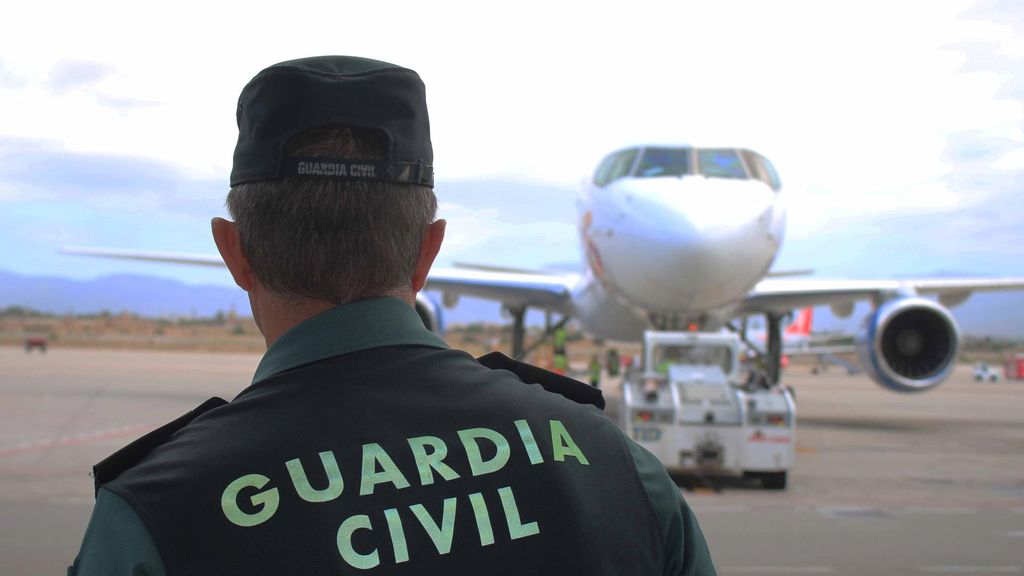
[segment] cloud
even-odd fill
[[[4,244],[16,252],[25,242],[42,242],[36,232],[42,230],[60,237],[74,237],[76,243],[172,250],[197,251],[190,238],[206,238],[210,216],[224,216],[223,202],[226,184],[220,181],[189,178],[167,163],[145,158],[70,151],[52,142],[0,137],[0,201],[6,206],[0,213],[0,227],[7,226],[8,241]]]
[[[86,87],[93,87],[112,74],[116,70],[111,66],[104,63],[89,60],[65,59],[57,62],[51,69],[46,84],[47,88],[55,95],[65,94],[76,89]]]
[[[5,61],[0,60],[0,88],[20,89],[24,87],[28,84],[28,79],[11,71]]]
[[[153,100],[114,96],[102,93],[96,93],[97,102],[102,106],[113,109],[123,114],[136,110],[146,108],[151,108],[161,106],[160,102]]]
[[[104,212],[122,211],[140,213],[152,213],[161,209],[163,203],[160,195],[151,191],[142,191],[134,193],[118,194],[119,193],[93,195],[86,199],[85,204]]]
[[[782,147],[778,163],[794,167],[782,173],[790,203],[789,236],[794,240],[818,236],[840,226],[866,231],[869,223],[901,221],[904,226],[933,219],[951,220],[985,210],[986,205],[999,206],[1004,211],[1021,215],[1015,208],[1024,176],[1024,77],[1017,73],[1024,65],[1024,6],[1010,2],[981,2],[967,10],[942,28],[922,22],[918,47],[894,51],[894,58],[917,54],[890,71],[894,77],[883,83],[884,74],[860,75],[883,101],[848,116],[857,123],[844,127],[825,122],[826,129],[847,136],[819,149]],[[902,236],[920,234],[925,228],[902,229],[897,226],[888,231]],[[884,71],[888,62],[881,60],[873,63]],[[982,233],[985,227],[980,225],[971,231]],[[809,126],[796,126],[795,130],[811,130]],[[967,245],[980,245],[965,238]]]
[[[591,25],[565,42],[565,23],[579,19],[578,6],[546,7],[543,22],[527,9],[508,13],[509,25],[496,30],[456,26],[441,31],[461,41],[431,45],[400,42],[367,26],[347,40],[362,52],[419,70],[428,86],[442,216],[451,219],[446,250],[464,260],[530,267],[554,261],[576,261],[574,190],[514,187],[498,182],[447,181],[443,178],[519,174],[574,186],[613,148],[646,141],[753,147],[779,167],[790,206],[789,245],[811,244],[813,259],[789,267],[811,266],[871,275],[912,267],[934,254],[969,263],[968,249],[985,258],[1020,261],[1018,191],[1022,188],[1024,73],[1024,5],[1007,2],[937,3],[926,10],[908,3],[808,4],[783,8],[762,3],[679,3],[676,9],[651,4],[629,11],[593,7]],[[185,237],[208,233],[205,214],[221,212],[231,148],[237,134],[232,115],[240,87],[269,62],[331,49],[306,27],[282,27],[280,17],[251,16],[253,29],[305,30],[300,36],[238,52],[223,48],[218,26],[227,15],[215,10],[199,21],[184,12],[169,14],[164,26],[123,29],[92,5],[81,5],[74,16],[56,23],[57,44],[23,27],[0,39],[0,106],[9,111],[2,130],[25,141],[0,140],[0,213],[18,202],[66,204],[87,212],[91,220],[60,212],[61,222],[73,221],[82,241],[118,242],[114,229],[133,212],[146,212],[153,229],[123,234],[130,247],[201,251]],[[45,17],[45,6],[23,2],[27,22]],[[522,26],[533,26],[528,46],[514,40]],[[4,89],[3,82],[26,82],[14,73],[28,75],[25,90]],[[608,43],[607,30],[624,31],[623,41]],[[203,227],[174,233],[170,224]],[[186,43],[179,42],[183,29],[194,30]]]
[[[70,265],[56,253],[61,244],[75,244],[199,253],[215,251],[209,243],[209,218],[224,214],[225,180],[190,177],[168,162],[134,156],[74,151],[52,141],[0,137],[0,217],[0,244],[11,248],[5,267],[25,273],[61,270]],[[550,263],[578,260],[574,223],[574,191],[540,185],[505,181],[443,181],[438,181],[439,216],[450,220],[442,260],[540,268]],[[115,270],[117,263],[90,264],[92,270]],[[171,268],[164,273],[177,276],[179,269]]]
[[[169,163],[141,157],[73,151],[51,141],[0,137],[0,246],[6,247],[3,268],[26,274],[57,274],[78,277],[132,270],[197,281],[227,281],[214,272],[190,268],[95,260],[89,262],[59,254],[61,245],[82,245],[202,253],[216,253],[209,232],[209,218],[224,215],[223,202],[226,182],[191,178]]]
[[[439,217],[449,220],[444,247],[439,258],[444,265],[455,261],[530,268],[542,268],[554,262],[574,261],[578,259],[575,225],[575,191],[565,188],[529,182],[508,180],[442,180],[437,183],[437,194],[440,202]]]
[[[1003,196],[992,202],[926,212],[910,212],[866,215],[837,222],[812,234],[787,239],[775,267],[781,269],[813,268],[821,276],[873,278],[915,275],[941,270],[955,270],[975,274],[989,273],[1014,276],[1024,275],[1024,262],[1020,257],[1020,247],[1024,245],[1024,231],[1019,224],[1021,215],[1014,198]]]
[[[1020,147],[1006,152],[999,157],[996,161],[992,163],[990,167],[995,170],[1006,171],[1024,171],[1024,147]]]
[[[48,141],[0,137],[0,182],[8,186],[41,191],[67,198],[80,198],[91,193],[116,191],[130,192],[142,189],[170,192],[175,189],[179,180],[173,167],[160,161],[137,157],[77,152],[64,149],[58,144]]]
[[[972,130],[972,131],[953,134],[948,137],[946,149],[942,157],[947,163],[957,166],[967,166],[987,168],[990,163],[1001,157],[1008,151],[1018,148],[1020,144],[1006,135],[994,134],[987,130]]]
[[[26,199],[25,191],[7,183],[0,182],[0,204],[11,203],[17,202]]]
[[[973,38],[951,46],[965,57],[959,72],[974,79],[988,79],[993,82],[991,100],[1003,106],[1003,112],[986,125],[949,134],[942,157],[951,169],[947,180],[954,186],[971,185],[972,196],[986,195],[1010,189],[1019,191],[1024,169],[1024,104],[1024,78],[1017,72],[1024,67],[1024,8],[1017,2],[990,1],[978,3],[964,14],[965,21],[985,24],[984,29],[977,32]]]

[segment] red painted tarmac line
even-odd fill
[[[57,447],[73,446],[93,443],[113,438],[134,435],[140,435],[155,429],[153,425],[134,425],[108,430],[77,435],[60,438],[40,440],[22,443],[13,447],[5,449],[0,449],[0,457],[4,457],[26,453],[45,450]]]

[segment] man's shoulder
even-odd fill
[[[493,370],[504,370],[512,373],[521,381],[528,384],[538,384],[547,391],[559,395],[579,404],[589,404],[603,410],[605,406],[603,395],[599,389],[561,374],[549,370],[512,359],[498,352],[493,352],[476,359],[480,364]]]
[[[409,346],[399,346],[370,349],[328,359],[276,376],[282,380],[305,381],[320,380],[358,385],[369,380],[390,380],[392,384],[408,384],[413,387],[428,386],[443,394],[446,388],[457,388],[485,386],[488,393],[510,396],[528,402],[568,400],[572,403],[604,409],[605,403],[600,390],[577,380],[530,364],[512,359],[498,352],[492,352],[477,358],[464,351],[456,349],[437,349]]]
[[[218,397],[213,397],[181,416],[153,430],[112,454],[93,467],[94,489],[98,495],[101,486],[115,479],[125,472],[138,464],[150,455],[154,450],[170,441],[173,436],[197,418],[208,412],[226,404],[226,401]]]

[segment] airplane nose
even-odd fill
[[[647,309],[668,312],[704,311],[733,302],[753,286],[768,268],[778,248],[779,240],[776,236],[775,193],[758,183],[747,181],[715,181],[697,178],[680,180],[660,179],[634,182],[634,189],[623,189],[623,222],[619,228],[629,237],[619,239],[616,262],[606,267],[616,271],[614,282],[624,296],[637,305]]]
[[[748,182],[739,182],[743,186],[724,187],[716,193],[706,190],[702,193],[692,194],[634,194],[632,201],[635,207],[637,217],[649,223],[652,230],[664,235],[665,240],[704,240],[730,236],[748,225],[759,223],[768,224],[774,202],[773,193],[760,189],[752,189]]]
[[[772,223],[776,194],[752,181],[692,180],[671,180],[632,181],[634,189],[625,188],[623,216],[632,222],[634,228],[646,235],[651,243],[678,247],[680,255],[697,254],[703,251],[721,252],[726,247],[741,248],[743,242],[754,240],[750,235],[768,231]]]

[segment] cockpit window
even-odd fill
[[[748,178],[739,156],[735,150],[727,149],[705,149],[698,151],[700,169],[700,173],[706,176],[714,177],[744,179]]]
[[[637,149],[630,149],[613,154],[607,157],[599,166],[594,177],[594,183],[599,186],[603,186],[630,173],[637,155]]]
[[[673,176],[681,177],[692,173],[690,166],[690,148],[645,148],[635,173],[636,177],[641,178]]]
[[[771,163],[765,158],[759,154],[748,150],[743,150],[742,153],[744,159],[751,174],[754,178],[763,182],[777,192],[781,188],[781,184],[777,175]]]

